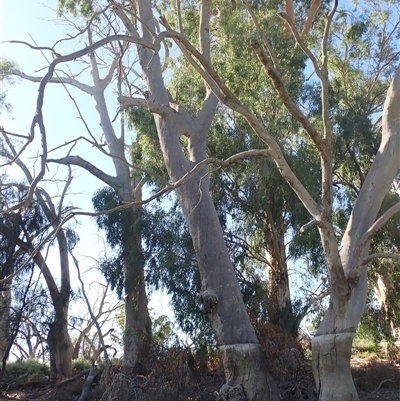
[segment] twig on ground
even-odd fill
[[[388,382],[393,382],[395,378],[394,377],[392,374],[391,378],[386,379],[381,381],[381,382],[377,388],[377,389],[370,393],[368,397],[368,398],[372,396],[373,395],[378,392],[381,387],[383,383]]]

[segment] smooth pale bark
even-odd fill
[[[362,260],[369,254],[370,237],[375,233],[372,227],[376,219],[384,198],[400,168],[400,66],[387,94],[382,117],[382,139],[380,147],[358,196],[341,243],[340,258],[336,256],[334,235],[329,228],[321,224],[319,228],[323,241],[324,248],[330,272],[331,296],[331,301],[315,337],[312,341],[313,359],[313,369],[316,381],[319,401],[358,401],[358,396],[350,373],[350,359],[348,355],[351,349],[353,337],[365,307],[367,292],[367,276],[366,267]],[[339,391],[331,391],[340,383]]]
[[[133,233],[131,228],[135,223],[135,219],[139,217],[141,213],[126,211],[127,220],[123,230],[123,248],[122,252],[124,260],[125,318],[123,344],[124,342],[124,354],[123,365],[127,368],[133,368],[147,364],[151,338],[151,322],[148,310],[148,302],[144,279],[144,262],[142,254],[140,233]],[[141,191],[136,188],[135,181],[131,176],[131,172],[125,156],[125,139],[122,132],[119,139],[115,132],[108,111],[105,99],[104,91],[107,85],[105,81],[99,77],[98,65],[95,58],[92,54],[90,58],[93,81],[93,97],[96,109],[100,118],[100,122],[115,169],[117,185],[113,185],[118,195],[120,202],[129,202],[141,200]],[[116,66],[114,61],[107,76],[110,81]]]
[[[313,340],[312,348],[313,354],[313,372],[317,387],[319,400],[329,401],[340,400],[357,400],[358,396],[351,376],[350,363],[352,344],[354,333],[336,333],[317,336]]]
[[[248,401],[270,401],[280,399],[277,387],[267,370],[265,358],[247,314],[235,274],[224,239],[223,232],[209,192],[208,168],[203,168],[187,180],[185,184],[177,187],[176,192],[193,241],[202,282],[202,291],[199,296],[203,306],[203,312],[209,316],[216,340],[222,352],[227,384],[221,388],[220,395],[222,400],[232,399],[233,394],[242,392]],[[192,118],[185,109],[174,103],[164,84],[159,56],[143,47],[138,47],[139,58],[148,91],[147,96],[150,109],[153,113],[163,156],[171,181],[176,182],[180,179],[198,163],[206,158],[206,137],[218,103],[217,98],[208,91],[202,108],[197,117]],[[148,1],[138,0],[135,5],[141,21],[146,26],[142,33],[144,40],[153,41],[152,33],[155,29],[151,5]],[[185,156],[179,139],[180,135],[185,135],[188,139],[189,161]],[[203,27],[207,39],[200,38],[201,46],[208,58],[207,50],[208,30]],[[135,28],[121,16],[131,34],[137,35]]]
[[[205,170],[193,177],[176,191],[192,237],[202,281],[202,291],[199,295],[203,305],[203,312],[209,315],[212,327],[218,344],[222,352],[226,379],[228,386],[221,388],[221,396],[223,400],[228,399],[242,388],[248,400],[255,401],[278,400],[277,386],[267,371],[265,357],[256,337],[247,314],[239,287],[224,239],[223,232],[214,206],[208,191],[208,178],[204,178]],[[175,169],[179,169],[179,165],[171,162],[167,164],[172,173]],[[230,390],[224,395],[227,388]]]

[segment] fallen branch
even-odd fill
[[[394,377],[392,374],[392,377],[388,379],[382,380],[380,384],[379,385],[376,390],[375,390],[369,394],[368,398],[372,396],[374,394],[378,392],[381,387],[383,383],[388,382],[394,382]]]
[[[58,388],[63,386],[80,378],[85,375],[90,373],[91,369],[86,369],[84,370],[83,370],[77,374],[61,382],[57,383],[56,383],[55,387]]]
[[[89,394],[90,388],[92,384],[94,379],[98,372],[96,365],[93,365],[89,373],[85,383],[83,387],[82,392],[78,400],[76,401],[85,401],[87,398]]]

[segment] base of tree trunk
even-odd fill
[[[226,383],[221,388],[219,392],[219,401],[275,401],[280,400],[278,388],[274,380],[267,370],[266,359],[261,347],[259,344],[235,344],[231,345],[220,346],[226,379]]]
[[[352,378],[350,366],[351,351],[354,333],[338,333],[336,334],[328,334],[316,336],[312,340],[312,356],[313,358],[312,365],[314,377],[316,383],[318,398],[319,401],[360,401]]]

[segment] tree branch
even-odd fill
[[[70,77],[55,77],[57,78],[52,78],[47,81],[50,83],[58,83],[70,85],[75,87],[91,95],[93,94],[93,87],[82,83],[77,80]],[[41,82],[43,79],[43,77],[37,77],[28,75],[18,70],[14,69],[10,71],[10,74],[15,75],[23,79],[33,82]]]
[[[72,249],[71,248],[69,252],[73,260],[75,265],[77,269],[78,278],[80,282],[82,291],[89,313],[98,333],[100,343],[103,350],[107,366],[109,363],[110,365],[110,358],[109,358],[107,350],[101,328],[96,317],[93,312],[88,298],[86,293],[84,283],[81,277],[80,269],[78,261],[74,255],[72,251]]]
[[[360,263],[361,266],[364,266],[370,263],[373,259],[382,258],[389,259],[393,259],[399,261],[400,261],[400,254],[382,253],[374,253],[376,254],[371,254],[367,257],[363,259],[362,260]]]
[[[120,182],[117,178],[109,175],[105,173],[99,169],[89,162],[83,159],[79,156],[68,156],[58,159],[48,159],[49,164],[51,162],[66,165],[75,165],[83,168],[102,181],[108,185],[115,189],[119,188]]]
[[[396,214],[400,212],[400,202],[396,204],[395,204],[379,217],[375,222],[366,232],[362,238],[360,246],[365,246],[366,243],[372,239],[372,238],[376,233],[378,231]]]
[[[322,154],[324,149],[324,142],[314,126],[305,116],[297,105],[293,101],[286,89],[280,75],[266,55],[258,41],[252,39],[251,46],[272,82],[274,87],[285,106],[290,113],[303,127],[314,143],[320,154]]]
[[[314,218],[319,220],[321,215],[321,209],[293,172],[287,162],[278,143],[264,127],[253,113],[245,107],[227,87],[224,82],[218,75],[207,61],[190,43],[185,37],[177,32],[170,30],[169,26],[165,18],[161,18],[161,22],[168,30],[159,35],[159,40],[161,36],[173,38],[184,46],[188,51],[192,55],[198,60],[203,68],[197,66],[197,70],[202,77],[210,86],[213,91],[219,99],[233,110],[241,114],[260,138],[269,146],[271,150],[270,154],[273,158],[280,172],[283,177],[295,192],[305,207]]]

